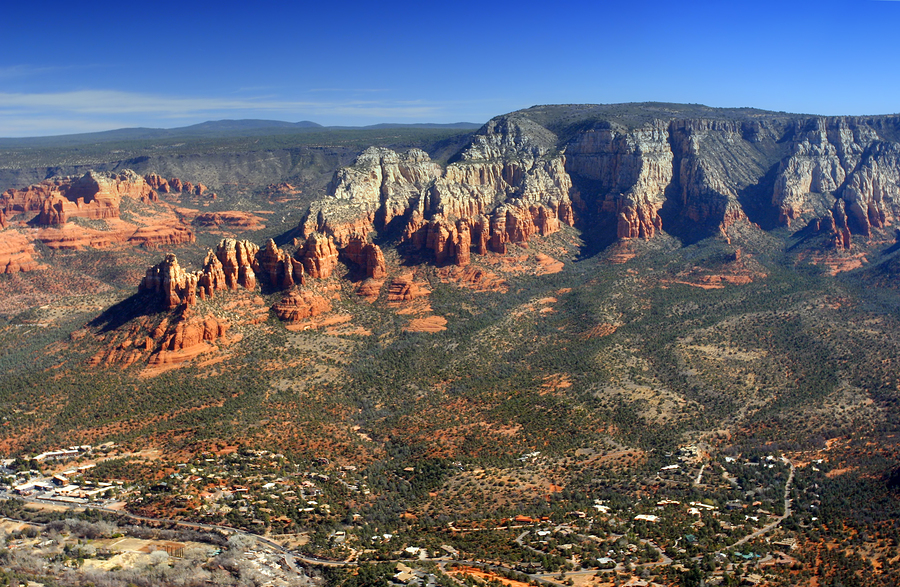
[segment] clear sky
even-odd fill
[[[483,122],[493,116],[535,104],[667,101],[821,114],[880,114],[900,112],[900,0],[667,1],[651,0],[532,2],[469,1],[441,2],[418,1],[180,2],[52,2],[8,0],[0,12],[0,136],[38,136],[139,126],[168,128],[221,119],[260,118],[293,121],[310,120],[327,125],[355,125],[388,122]]]

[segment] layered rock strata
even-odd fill
[[[107,348],[94,355],[89,361],[89,365],[107,365],[118,364],[125,367],[145,359],[152,368],[183,363],[215,348],[212,343],[224,340],[228,327],[227,323],[211,315],[199,316],[183,305],[180,310],[162,317],[146,316],[132,323],[130,328],[119,331],[107,343]]]
[[[118,174],[110,173],[99,173],[91,171],[67,185],[59,186],[67,188],[59,192],[52,193],[42,202],[38,220],[39,224],[48,225],[65,224],[69,218],[77,217],[96,219],[118,218],[121,199],[127,197],[145,202],[157,200],[157,195],[141,176],[129,171]]]
[[[293,291],[274,304],[272,308],[275,315],[282,321],[295,323],[325,313],[330,312],[332,308],[330,301],[323,297],[308,291]]]
[[[673,178],[673,154],[670,147],[668,125],[661,122],[656,122],[649,126],[631,131],[611,126],[581,133],[567,146],[567,171],[573,175],[594,182],[603,196],[598,207],[600,213],[615,215],[617,238],[651,238],[663,227],[659,213],[665,199],[665,192]]]
[[[820,218],[816,218],[810,221],[809,225],[812,232],[818,234],[824,234],[830,236],[830,247],[839,251],[849,251],[852,247],[852,235],[848,223],[848,218],[846,213],[844,200],[837,200],[833,208]]]
[[[103,219],[120,218],[120,203],[124,197],[144,202],[158,201],[158,191],[167,193],[184,190],[200,196],[208,189],[201,184],[196,185],[173,178],[170,182],[153,173],[143,177],[127,169],[120,172],[100,172],[90,171],[79,177],[52,178],[23,189],[9,189],[0,196],[0,208],[8,216],[38,212],[36,219],[38,224],[50,226],[64,224],[71,218]]]
[[[301,231],[306,237],[318,232],[333,237],[338,248],[345,249],[353,238],[365,238],[369,233],[397,228],[414,250],[431,250],[439,263],[468,264],[471,253],[504,252],[508,243],[524,242],[536,235],[546,235],[557,231],[561,223],[573,225],[572,183],[565,169],[565,157],[554,152],[555,134],[526,119],[500,119],[487,124],[460,155],[459,160],[443,169],[420,150],[413,149],[401,154],[382,148],[370,148],[361,154],[354,165],[337,171],[324,199],[314,202],[301,225]]]
[[[30,239],[19,232],[8,230],[0,234],[0,274],[7,274],[37,270],[40,266],[35,259],[36,252]]]
[[[306,272],[312,277],[322,279],[330,277],[333,271],[338,266],[338,250],[331,236],[320,233],[312,233],[307,239],[304,246],[298,252],[298,256]]]
[[[775,217],[778,223],[789,225],[798,217],[817,218],[833,215],[842,239],[849,247],[849,231],[868,236],[873,228],[881,228],[896,221],[900,199],[900,144],[890,138],[898,136],[900,120],[895,117],[864,119],[848,117],[788,119],[774,116],[761,116],[746,120],[688,119],[660,120],[629,128],[609,121],[598,123],[575,134],[565,147],[567,170],[578,184],[586,181],[593,193],[581,193],[583,200],[594,203],[601,215],[616,215],[617,238],[650,238],[663,227],[660,213],[665,205],[671,210],[671,217],[693,230],[716,227],[725,232],[730,225],[754,214]],[[846,210],[849,228],[843,227],[839,216]]]
[[[265,247],[257,254],[256,259],[261,280],[269,287],[276,290],[286,290],[303,282],[304,270],[302,263],[277,246],[270,238]]]
[[[349,261],[364,270],[368,278],[381,279],[387,275],[386,265],[383,253],[378,245],[372,243],[368,243],[363,237],[358,236],[354,236],[350,238],[348,245],[342,252]]]

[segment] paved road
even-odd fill
[[[701,467],[698,476],[694,482],[694,485],[700,485],[702,478],[703,473],[707,465],[704,463]]]
[[[785,519],[791,515],[791,502],[789,495],[795,472],[795,465],[790,461],[782,457],[785,462],[790,465],[790,471],[789,476],[786,482],[784,493],[784,514],[762,528],[746,536],[732,545],[730,548],[735,548],[763,535],[770,531],[782,523]]]

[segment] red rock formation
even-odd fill
[[[845,205],[843,200],[837,200],[832,210],[828,212],[825,216],[811,220],[809,225],[812,232],[823,234],[827,234],[831,236],[830,246],[839,251],[850,251],[852,247],[852,238],[850,229],[848,223],[848,217],[845,210]]]
[[[213,316],[200,317],[192,316],[185,312],[177,318],[166,330],[159,345],[160,350],[171,351],[178,351],[194,347],[204,342],[211,342],[223,337],[227,329],[227,325]]]
[[[363,236],[357,235],[353,235],[349,237],[347,245],[340,251],[340,256],[345,260],[352,264],[365,268],[365,256],[363,252],[364,248],[368,244],[367,239]]]
[[[145,181],[154,189],[162,193],[187,193],[193,195],[201,196],[208,190],[207,186],[201,183],[195,184],[176,178],[168,180],[157,174],[153,173],[145,176]]]
[[[388,303],[395,303],[408,302],[428,295],[430,292],[423,284],[415,281],[412,274],[396,276],[389,285],[388,298]]]
[[[288,322],[296,322],[325,313],[330,312],[332,308],[331,303],[325,298],[307,291],[293,291],[278,302],[274,304],[272,308],[275,314],[280,320]]]
[[[170,309],[182,304],[193,305],[197,299],[211,299],[217,291],[232,290],[241,287],[252,290],[256,288],[258,278],[267,287],[280,290],[304,283],[304,265],[276,246],[271,238],[263,250],[247,240],[223,239],[215,251],[209,251],[200,270],[189,274],[180,268],[174,255],[167,255],[163,262],[149,269],[139,288],[139,292],[150,291],[161,297],[163,308]]]
[[[225,239],[219,244],[216,255],[221,262],[227,285],[229,289],[235,289],[239,286],[249,289],[256,289],[256,276],[255,271],[257,267],[256,255],[259,250],[258,246],[246,240]]]
[[[44,201],[54,195],[61,195],[64,190],[63,186],[67,184],[67,180],[58,179],[46,180],[38,184],[21,189],[9,189],[0,196],[0,206],[8,216],[31,212],[40,212]]]
[[[221,212],[208,212],[200,214],[192,221],[194,225],[208,227],[226,227],[247,230],[255,230],[261,228],[263,224],[263,219],[258,216],[246,212],[236,211],[223,211]]]
[[[20,190],[7,190],[0,199],[0,206],[9,214],[39,212],[38,223],[46,225],[63,224],[71,217],[80,217],[94,219],[118,218],[120,201],[124,196],[146,202],[157,200],[156,193],[144,179],[130,170],[126,170],[121,173],[99,173],[91,171],[79,178],[59,178],[45,181],[37,185]]]
[[[145,176],[145,181],[155,190],[162,193],[169,193],[171,189],[167,180],[161,176],[157,174],[149,174]]]
[[[148,361],[149,365],[157,367],[164,365],[179,364],[190,360],[201,354],[214,348],[210,343],[223,338],[227,330],[227,324],[211,315],[204,317],[192,316],[189,311],[183,311],[173,319],[170,325],[166,319],[154,332],[156,336],[146,341],[145,346],[153,346],[153,341],[159,341],[156,345],[156,352],[151,355]]]
[[[402,154],[381,148],[370,148],[360,155],[354,165],[341,169],[336,173],[325,198],[313,203],[300,228],[304,235],[320,232],[334,237],[340,247],[349,247],[351,238],[399,224],[412,251],[427,249],[434,252],[437,263],[468,264],[472,251],[483,254],[489,250],[504,252],[509,242],[524,242],[535,235],[546,236],[558,230],[562,224],[573,225],[572,182],[565,170],[565,156],[548,156],[550,134],[531,123],[508,120],[509,124],[490,124],[486,134],[477,136],[456,162],[443,169],[429,159],[426,153],[414,149]],[[526,127],[541,136],[535,141],[524,132]]]
[[[39,229],[36,239],[40,241],[47,247],[56,250],[80,250],[86,248],[106,248],[122,242],[126,238],[122,231],[103,231],[90,229],[71,223]]]
[[[228,288],[222,263],[213,251],[209,250],[204,261],[203,267],[198,278],[198,292],[201,299],[211,299],[216,291],[224,290]]]
[[[182,304],[189,305],[195,304],[198,279],[198,274],[185,272],[180,266],[174,254],[168,254],[162,262],[148,269],[139,287],[139,292],[150,292],[157,295],[161,301],[164,309],[169,310],[177,307]]]
[[[308,237],[304,246],[298,254],[305,270],[311,277],[322,279],[329,277],[338,264],[338,252],[333,239],[329,236],[319,233],[313,233]]]
[[[383,280],[378,280],[370,278],[363,281],[357,290],[356,294],[367,301],[367,302],[372,303],[377,300],[384,282]]]
[[[261,282],[275,289],[286,290],[297,284],[303,284],[303,265],[284,251],[278,248],[272,239],[269,239],[265,247],[257,253],[258,273]]]
[[[367,242],[365,238],[360,236],[351,236],[348,245],[339,252],[349,261],[365,270],[367,277],[378,279],[383,278],[386,274],[386,266],[383,254],[381,250],[377,245]]]
[[[195,235],[190,229],[178,226],[171,226],[164,225],[160,226],[155,226],[141,227],[131,235],[128,239],[129,244],[141,246],[148,248],[164,246],[176,246],[180,244],[196,242]]]
[[[25,235],[13,230],[6,230],[0,237],[0,274],[5,274],[36,270],[40,268],[34,257],[35,251],[30,239]]]
[[[367,276],[376,280],[384,278],[387,273],[385,259],[380,247],[374,244],[367,244],[364,251],[366,262],[366,268]]]
[[[182,305],[178,311],[164,315],[161,320],[156,316],[146,316],[132,323],[131,327],[120,329],[109,336],[98,337],[107,348],[92,357],[88,363],[93,366],[119,364],[124,367],[147,358],[147,353],[152,353],[147,360],[151,366],[159,366],[183,363],[215,347],[210,343],[223,339],[227,330],[227,323],[211,315],[203,317],[194,315],[192,310]]]
[[[7,218],[5,213],[1,208],[0,211],[0,230],[7,228],[8,224]]]
[[[414,217],[407,227],[403,240],[411,245],[414,250],[428,249],[434,251],[436,262],[440,265],[448,262],[461,266],[467,265],[470,261],[473,248],[477,253],[484,254],[488,249],[488,220],[482,217],[478,217],[474,219],[462,218],[453,223],[440,217],[430,221],[422,221]]]
[[[662,227],[662,221],[655,206],[648,204],[635,206],[625,203],[620,198],[615,201],[621,207],[617,215],[618,219],[617,226],[617,238],[624,239],[641,238],[650,240]]]
[[[449,259],[456,259],[456,242],[458,239],[455,224],[439,219],[429,223],[425,247],[435,252],[435,260],[439,266]]]

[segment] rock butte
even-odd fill
[[[211,315],[201,317],[194,314],[186,307],[182,307],[180,311],[163,316],[161,320],[147,316],[133,323],[128,330],[122,331],[113,338],[110,349],[99,352],[90,359],[89,365],[104,365],[119,364],[127,366],[145,358],[151,366],[169,365],[182,363],[214,348],[211,343],[223,339],[228,327],[227,323]]]
[[[688,233],[727,236],[731,226],[755,218],[786,226],[805,218],[808,232],[828,234],[834,251],[850,249],[853,234],[868,236],[896,221],[900,208],[900,145],[890,139],[900,130],[900,117],[808,117],[767,113],[711,114],[711,118],[662,118],[634,123],[603,115],[603,106],[560,107],[546,106],[501,116],[489,121],[445,167],[417,148],[400,153],[385,148],[369,147],[350,165],[336,171],[323,196],[312,203],[300,224],[296,254],[290,255],[270,242],[262,249],[247,241],[227,239],[208,255],[201,271],[185,273],[172,256],[149,270],[139,289],[157,293],[167,309],[237,287],[288,290],[306,278],[329,279],[341,259],[362,269],[372,281],[358,289],[361,295],[374,300],[386,275],[385,257],[371,237],[390,234],[399,239],[402,253],[428,252],[438,265],[468,266],[473,254],[506,253],[509,245],[552,234],[580,219],[582,230],[611,230],[617,240],[651,239],[666,227],[662,218]],[[95,202],[98,211],[118,193],[146,198],[151,187],[164,191],[161,177],[86,175],[76,183],[91,186],[92,198],[50,180],[32,191],[6,193],[5,213],[58,201],[64,191],[63,216]],[[553,120],[555,109],[597,109],[598,114],[566,133],[565,140],[537,121]],[[389,286],[388,299],[394,303],[412,294],[417,285],[398,277]],[[215,213],[197,217],[200,225],[244,222],[243,218]],[[540,257],[541,272],[558,272],[562,265],[549,257]],[[167,189],[204,190],[171,179]]]
[[[277,302],[273,306],[273,310],[276,316],[281,320],[287,322],[299,322],[307,318],[314,317],[331,311],[332,307],[330,301],[323,297],[308,291],[293,291]]]
[[[129,198],[145,202],[159,201],[156,189],[165,193],[185,191],[199,195],[205,193],[206,187],[201,184],[195,186],[175,178],[170,183],[155,174],[141,176],[128,169],[118,173],[90,171],[79,177],[52,178],[23,189],[9,189],[0,196],[0,206],[7,217],[37,211],[36,222],[41,225],[65,224],[70,218],[104,219],[119,218],[121,198]]]
[[[190,307],[199,299],[212,298],[217,291],[233,290],[239,287],[254,290],[258,285],[270,291],[289,290],[296,285],[302,285],[307,276],[318,279],[328,278],[338,263],[338,253],[331,238],[315,233],[297,251],[296,258],[280,248],[270,239],[262,249],[248,240],[223,239],[215,251],[209,250],[200,270],[189,273],[182,268],[174,254],[170,254],[160,263],[148,269],[139,287],[139,293],[147,292],[157,297],[164,309],[169,310],[184,304]],[[384,257],[377,245],[359,243],[356,259],[369,277],[385,275]]]
[[[4,274],[15,273],[21,271],[30,271],[38,268],[38,263],[34,260],[35,251],[30,239],[24,235],[15,231],[7,230],[0,233],[0,274]]]
[[[143,177],[128,169],[118,173],[89,171],[82,176],[52,178],[22,189],[9,189],[0,195],[0,230],[7,229],[0,245],[0,272],[7,273],[33,270],[43,267],[33,260],[35,252],[31,238],[20,232],[25,226],[25,221],[40,227],[35,238],[52,250],[77,250],[85,248],[106,248],[120,243],[148,248],[195,242],[194,232],[176,220],[165,219],[163,223],[136,227],[120,220],[120,208],[123,197],[146,203],[159,201],[157,189],[167,193],[175,193],[171,185],[178,186],[198,196],[206,193],[206,186],[186,183],[174,178],[168,181],[153,173]],[[74,218],[107,221],[108,230],[96,230],[71,223]]]

